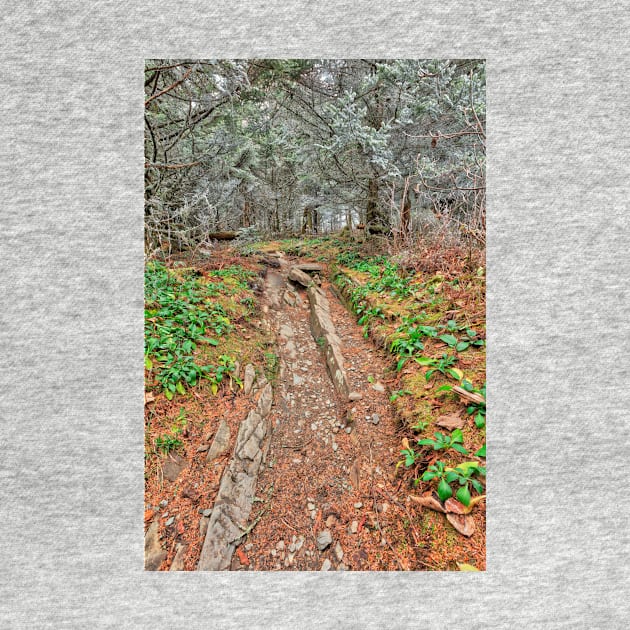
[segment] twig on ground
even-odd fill
[[[266,507],[247,528],[243,528],[243,527],[239,525],[239,528],[243,530],[243,533],[231,541],[232,544],[240,540],[251,532],[262,518],[267,511]]]

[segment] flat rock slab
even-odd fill
[[[206,462],[210,463],[226,451],[229,446],[230,436],[230,429],[224,418],[222,420],[206,457]]]
[[[255,369],[253,365],[249,364],[245,365],[244,378],[244,385],[243,390],[245,395],[249,395],[251,392],[255,377]]]
[[[145,535],[145,570],[150,571],[157,571],[167,555],[167,552],[161,548],[158,533],[159,524],[157,520],[154,520],[149,527]]]
[[[245,533],[255,494],[257,478],[263,457],[262,444],[267,432],[265,417],[269,414],[273,400],[273,389],[268,383],[261,392],[256,409],[252,410],[240,424],[233,456],[221,480],[219,489],[209,521],[197,569],[202,570],[228,570],[235,550]]]
[[[188,463],[185,459],[177,454],[170,454],[162,466],[162,471],[165,478],[172,482],[176,481],[180,473],[187,467]]]
[[[311,332],[318,343],[322,343],[326,360],[326,364],[336,390],[343,398],[348,399],[350,390],[347,373],[344,367],[344,359],[341,349],[341,342],[331,318],[328,299],[320,288],[312,286],[307,289],[310,305],[310,320]]]
[[[323,265],[316,263],[301,263],[293,266],[301,271],[308,272],[322,272],[324,268],[323,269]]]
[[[181,543],[177,543],[176,548],[176,553],[171,565],[169,571],[184,571],[185,565],[185,557],[188,549],[188,545]]]
[[[288,276],[289,280],[296,282],[307,288],[313,284],[318,283],[316,279],[312,278],[306,273],[300,269],[296,266],[292,266],[289,271]]]

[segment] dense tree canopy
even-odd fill
[[[234,231],[264,233],[320,232],[364,226],[367,233],[408,237],[438,223],[483,243],[485,227],[485,63],[479,60],[161,60],[147,60],[145,71],[145,137],[146,233],[148,246],[155,247],[166,241],[186,246],[203,242],[217,232]]]

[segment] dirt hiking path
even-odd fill
[[[276,332],[279,369],[274,388],[274,404],[267,418],[267,431],[247,535],[242,537],[229,565],[232,570],[407,570],[422,563],[422,537],[414,530],[407,507],[397,499],[399,482],[394,475],[400,447],[396,423],[381,379],[386,367],[369,341],[363,338],[362,331],[325,282],[320,286],[330,305],[330,317],[340,338],[350,398],[337,393],[327,369],[321,342],[311,333],[309,299],[303,286],[286,281],[290,265],[282,255],[277,254],[278,266],[267,271],[263,304],[264,324]]]

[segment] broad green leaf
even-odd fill
[[[474,455],[478,457],[482,457],[485,458],[486,456],[486,445],[484,442],[484,444]]]
[[[185,390],[183,385],[182,385],[181,381],[178,381],[176,385],[176,391],[183,395],[185,394]]]
[[[446,468],[447,471],[453,471],[458,470],[465,473],[471,468],[479,468],[479,462],[473,461],[467,461],[459,464],[454,468]]]
[[[145,356],[144,361],[145,368],[148,370],[151,370],[153,366],[153,364],[151,360],[150,360],[148,356]]]
[[[482,428],[485,424],[485,418],[483,414],[479,413],[478,412],[475,416],[475,424],[478,428]]]
[[[450,347],[454,347],[457,343],[457,339],[453,335],[447,334],[439,336],[439,339],[445,343]]]
[[[419,326],[418,329],[420,332],[427,336],[433,337],[436,336],[437,330],[436,328],[428,326]]]
[[[459,488],[456,494],[456,498],[464,505],[467,506],[470,504],[471,496],[469,491],[467,485]]]
[[[452,448],[457,451],[461,453],[466,455],[468,454],[468,450],[460,444],[452,444]]]
[[[457,368],[452,368],[448,371],[458,380],[462,380],[464,375],[463,371]]]
[[[440,482],[437,489],[438,495],[441,500],[444,501],[452,496],[452,490],[449,484],[443,479]]]
[[[211,390],[213,395],[216,395],[218,391],[218,384],[215,382],[214,381],[211,385]]]
[[[462,341],[458,343],[457,344],[455,348],[458,352],[461,352],[465,350],[469,347],[470,344],[467,342]]]
[[[435,359],[423,356],[418,356],[420,357],[414,357],[414,360],[419,364],[423,366],[427,366],[434,365],[435,363]]]
[[[172,400],[173,398],[173,392],[169,391],[171,390],[165,389],[167,390],[164,390],[165,395],[168,400]]]

